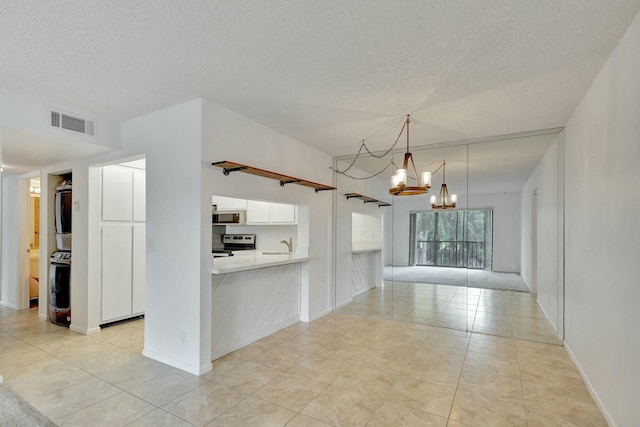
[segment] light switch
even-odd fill
[[[73,203],[73,211],[78,212],[79,212],[79,200],[74,200]]]

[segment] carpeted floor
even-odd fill
[[[58,426],[18,396],[14,394],[4,385],[0,383],[0,426],[23,427],[34,427],[38,426],[53,427]]]
[[[440,267],[416,266],[386,266],[384,269],[384,279],[390,281],[421,283],[438,284],[457,286],[466,286],[474,288],[518,291],[521,292],[530,292],[524,281],[520,275],[515,273],[503,273],[480,270]]]

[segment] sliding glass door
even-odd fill
[[[428,211],[412,213],[410,218],[411,228],[411,236],[410,265],[469,268],[490,270],[492,247],[491,243],[492,227],[492,209],[483,209],[481,210],[438,211]]]

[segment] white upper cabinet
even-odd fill
[[[275,203],[269,203],[270,223],[285,224],[292,224],[296,223],[296,205],[291,205]]]
[[[248,201],[243,199],[239,199],[220,196],[213,196],[212,205],[216,205],[218,211],[224,211],[247,210],[248,208],[247,203]]]
[[[134,169],[133,172],[133,221],[140,222],[144,222],[146,218],[146,171]]]
[[[133,177],[131,168],[114,165],[111,166],[105,166],[102,171],[103,176],[102,183],[102,221],[132,221],[133,189]]]
[[[247,224],[297,224],[296,211],[296,206],[287,204],[273,203],[258,201],[250,201],[248,203],[246,218]]]
[[[247,205],[247,209],[246,220],[247,224],[268,224],[270,221],[270,203],[266,202],[249,200]]]

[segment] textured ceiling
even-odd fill
[[[106,117],[124,120],[198,97],[206,98],[333,155],[353,154],[364,137],[372,149],[386,149],[395,138],[405,114],[412,113],[412,144],[419,145],[563,126],[640,7],[640,0],[497,0],[493,1],[411,0],[355,0],[349,1],[273,0],[266,2],[254,0],[199,1],[153,0],[127,2],[23,0],[3,2],[0,11],[0,87],[27,92]]]
[[[47,166],[69,161],[72,158],[86,158],[98,155],[110,151],[107,147],[80,142],[75,138],[66,138],[62,137],[56,140],[46,139],[34,134],[11,128],[5,126],[0,128],[0,139],[2,143],[2,162],[4,175],[18,174],[41,169]]]

